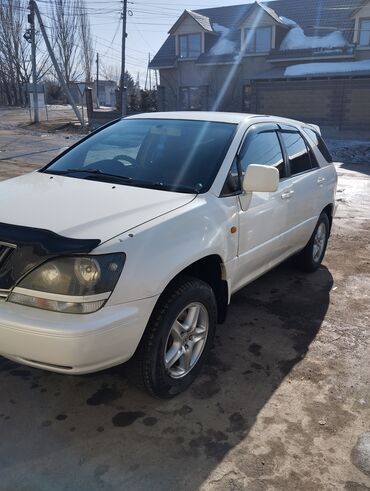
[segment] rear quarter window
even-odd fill
[[[304,129],[303,127],[304,134],[308,136],[310,140],[317,148],[323,157],[328,163],[332,163],[333,159],[324,141],[319,133],[312,129],[307,127],[305,127]]]

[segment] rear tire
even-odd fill
[[[296,257],[299,268],[306,272],[310,273],[316,271],[320,266],[324,257],[330,233],[330,224],[328,216],[324,211],[320,216],[314,231],[307,245]]]
[[[171,285],[167,289],[158,303],[152,315],[144,335],[131,363],[131,375],[136,386],[155,396],[163,398],[171,398],[187,389],[199,373],[213,344],[217,315],[217,306],[214,292],[208,284],[198,279],[190,277],[181,277]]]

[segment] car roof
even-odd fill
[[[294,120],[277,116],[245,113],[222,112],[210,111],[173,111],[169,112],[160,112],[142,113],[129,116],[124,119],[166,119],[207,121],[239,124],[257,118],[264,119],[273,123],[284,123],[298,125],[300,126],[305,123]]]
[[[236,123],[238,124],[256,115],[241,113],[216,112],[212,111],[172,111],[170,112],[163,112],[145,113],[129,116],[130,119],[134,118],[137,119],[147,118],[154,119],[170,119],[189,120],[210,121],[215,122]]]

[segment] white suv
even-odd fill
[[[143,388],[158,396],[170,397],[186,389],[199,372],[212,345],[216,324],[224,321],[231,295],[290,256],[296,255],[297,262],[307,271],[315,271],[323,259],[334,213],[337,176],[331,157],[321,137],[318,127],[276,117],[208,112],[177,112],[143,114],[119,120],[93,133],[66,151],[42,170],[0,183],[0,351],[3,356],[31,366],[69,374],[82,374],[103,369],[132,359],[132,373]]]

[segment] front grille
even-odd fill
[[[14,251],[16,247],[15,245],[3,242],[0,242],[0,270],[3,265],[4,265],[6,261],[9,257]]]

